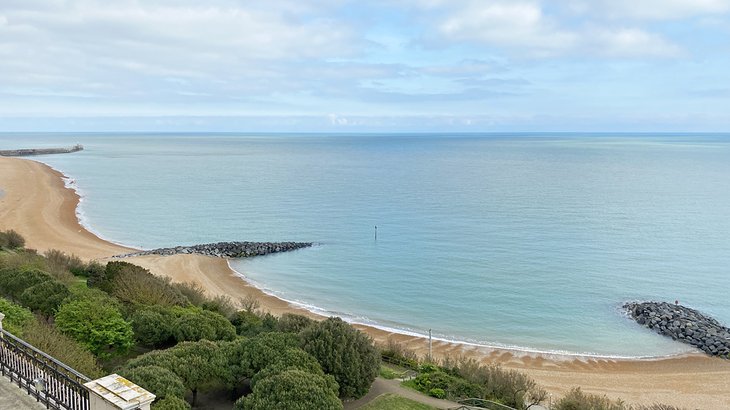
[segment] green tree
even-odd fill
[[[329,318],[305,329],[301,334],[303,349],[317,359],[325,372],[334,376],[339,386],[340,396],[346,398],[359,398],[366,394],[379,371],[380,363],[380,356],[371,339],[339,318]]]
[[[19,301],[32,310],[40,313],[47,317],[52,317],[56,312],[61,304],[70,294],[68,287],[63,283],[56,280],[49,280],[44,282],[39,283],[28,288],[20,294]]]
[[[182,342],[171,348],[164,350],[150,352],[129,361],[125,367],[129,370],[145,366],[158,366],[168,369],[182,380],[184,386],[192,392],[194,406],[199,391],[221,384],[225,381],[227,371],[225,358],[222,351],[216,343],[206,340],[194,342]]]
[[[55,318],[58,329],[81,343],[90,351],[99,357],[107,357],[113,354],[122,354],[128,351],[133,344],[134,335],[132,329],[131,324],[124,319],[117,305],[113,299],[92,293],[88,293],[79,297],[70,300],[59,308]]]
[[[191,407],[185,400],[176,396],[168,396],[163,399],[154,402],[151,407],[152,410],[189,410]]]
[[[168,344],[173,338],[173,330],[175,317],[171,311],[162,307],[150,307],[141,309],[133,313],[131,317],[132,327],[136,340],[143,345],[155,347]]]
[[[233,340],[236,335],[235,327],[224,317],[217,313],[196,307],[192,307],[184,308],[176,307],[171,310],[176,317],[173,329],[173,335],[178,342],[183,341],[195,341],[204,339],[213,341],[220,340]]]
[[[311,374],[323,377],[327,380],[328,384],[334,391],[338,391],[339,388],[333,376],[329,375],[325,375],[320,365],[314,357],[299,348],[287,348],[267,366],[263,369],[255,374],[251,380],[251,386],[253,389],[259,381],[285,371],[290,370],[300,370],[305,371]]]
[[[235,409],[256,410],[283,409],[292,410],[308,410],[312,409],[327,410],[341,410],[343,406],[337,395],[337,390],[333,389],[324,377],[312,374],[302,370],[288,370],[263,379],[257,383],[251,394],[236,402]]]
[[[157,401],[169,396],[184,397],[186,389],[180,377],[179,377],[167,368],[151,365],[153,366],[144,366],[132,368],[125,368],[120,370],[119,374],[124,377],[152,393],[156,396]]]
[[[3,323],[3,328],[12,334],[22,338],[26,327],[36,320],[31,311],[4,298],[0,298],[0,310],[5,316]]]
[[[29,288],[40,283],[53,280],[53,277],[48,273],[34,267],[22,267],[20,268],[7,268],[0,270],[0,292],[7,296],[17,300],[24,291]]]

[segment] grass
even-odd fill
[[[363,410],[435,410],[436,408],[390,393],[386,393],[377,397],[377,398],[359,409]]]
[[[381,364],[379,373],[380,377],[384,378],[385,379],[390,380],[398,378],[401,374],[402,373],[398,372],[391,368]]]

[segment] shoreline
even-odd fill
[[[696,353],[646,358],[621,358],[536,352],[434,339],[433,350],[435,357],[464,356],[486,362],[499,363],[507,368],[525,372],[554,395],[561,395],[574,386],[581,386],[584,391],[602,394],[632,402],[647,404],[658,402],[694,408],[730,408],[730,361],[710,357]],[[0,198],[0,229],[15,229],[26,238],[28,247],[42,251],[57,249],[86,259],[107,260],[114,255],[135,249],[105,240],[82,224],[77,210],[81,199],[72,182],[67,184],[63,174],[40,162],[14,158],[0,158],[0,189],[6,194]],[[251,294],[259,300],[262,309],[277,315],[289,312],[314,317],[323,317],[268,293],[245,280],[245,274],[233,270],[226,259],[194,255],[169,256],[145,256],[129,258],[130,262],[141,265],[155,274],[169,277],[176,282],[194,281],[200,283],[210,294],[231,296],[234,300]],[[354,323],[355,327],[367,333],[380,344],[392,339],[423,357],[428,352],[428,340],[422,336],[397,333],[390,329]]]

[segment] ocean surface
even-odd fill
[[[232,266],[261,289],[314,310],[408,333],[427,334],[429,328],[437,338],[538,351],[629,357],[663,356],[690,351],[689,347],[654,334],[627,319],[620,307],[629,300],[677,300],[730,324],[730,135],[634,135],[628,134],[344,135],[0,134],[0,148],[85,145],[83,153],[37,157],[67,175],[83,198],[79,211],[83,223],[106,240],[144,248],[236,240],[265,241],[314,241],[319,246],[294,252],[232,262]]]

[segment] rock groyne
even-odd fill
[[[701,313],[696,310],[679,305],[662,302],[631,302],[624,305],[630,316],[640,324],[660,334],[691,345],[705,352],[709,355],[730,358],[730,329],[721,325],[718,321]]]
[[[72,147],[62,148],[50,148],[28,149],[4,150],[0,150],[0,156],[33,156],[37,155],[60,154],[71,153],[81,151],[83,150],[83,146],[78,144]]]
[[[151,255],[161,255],[166,256],[180,254],[197,254],[209,256],[228,258],[238,258],[267,255],[267,254],[291,251],[312,246],[312,242],[221,242],[217,243],[204,244],[189,246],[180,246],[169,248],[161,248],[114,256],[118,258]]]

